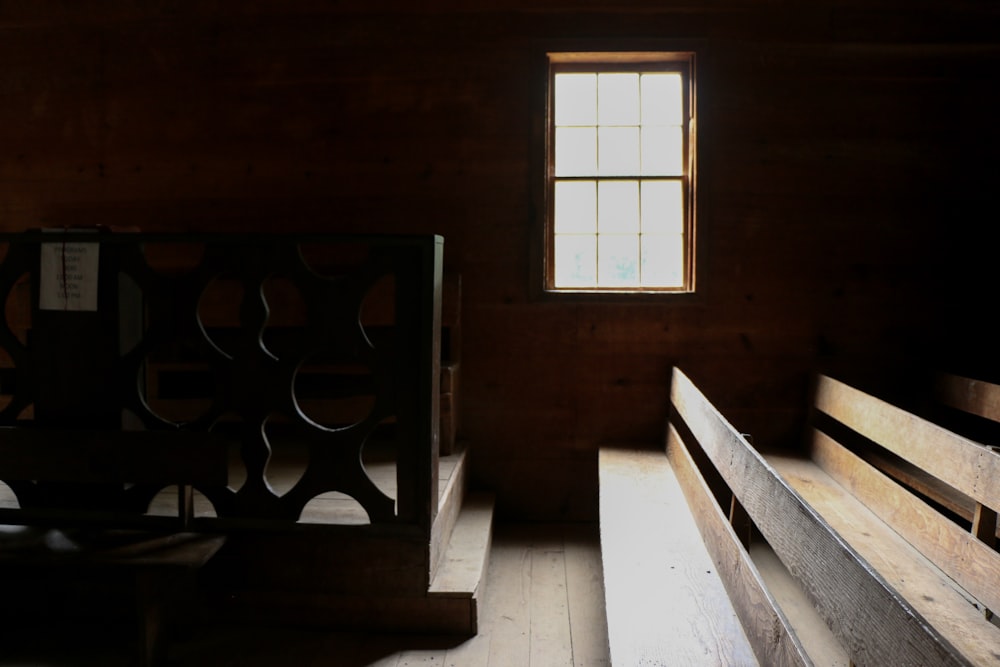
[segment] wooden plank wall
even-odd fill
[[[737,427],[763,446],[793,443],[801,431],[809,376],[815,369],[905,385],[908,370],[947,359],[939,344],[959,339],[964,355],[992,366],[980,303],[993,298],[985,267],[987,219],[998,177],[997,68],[1000,63],[1000,8],[977,0],[792,0],[655,0],[491,0],[482,3],[328,2],[317,0],[41,2],[0,2],[0,229],[87,224],[137,226],[146,230],[434,232],[445,236],[446,269],[463,275],[463,436],[473,444],[476,479],[497,491],[499,515],[539,518],[597,518],[596,457],[599,442],[662,439],[670,366],[682,365]],[[701,297],[693,304],[540,301],[532,296],[530,254],[537,228],[540,98],[545,79],[539,52],[588,39],[606,48],[673,39],[698,46],[701,219]]]

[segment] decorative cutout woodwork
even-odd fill
[[[371,523],[413,523],[429,527],[436,502],[436,426],[440,333],[441,241],[440,237],[236,236],[196,236],[101,233],[98,310],[90,313],[38,311],[39,246],[55,239],[95,241],[95,234],[25,232],[0,239],[8,247],[0,265],[0,300],[6,304],[0,323],[0,394],[5,400],[0,425],[34,430],[40,442],[49,428],[210,433],[233,442],[238,458],[228,484],[194,485],[199,504],[190,523],[209,522],[210,527],[302,524],[303,509],[319,497],[342,493],[361,505]],[[154,499],[162,503],[165,486],[135,484],[103,488],[100,508],[145,515]],[[396,498],[392,498],[369,477],[362,460],[365,447],[377,447],[396,458]],[[25,509],[54,503],[40,483],[30,480],[6,480]],[[274,485],[268,475],[276,458],[297,467],[293,481]],[[70,363],[62,346],[97,351],[88,363]],[[33,405],[43,413],[26,422],[21,412]],[[96,386],[92,374],[99,368],[108,375]],[[31,308],[23,308],[28,284]],[[94,492],[73,486],[73,494]],[[87,424],[78,418],[86,407]]]

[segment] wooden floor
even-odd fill
[[[309,667],[401,667],[415,665],[450,667],[600,667],[610,665],[608,646],[598,531],[596,524],[498,524],[495,529],[478,636],[470,638],[350,633],[306,629],[214,626],[184,629],[171,641],[168,667],[270,667],[284,666]],[[60,631],[42,628],[12,633],[9,628],[0,632],[0,666],[67,667],[116,667],[129,665],[128,640],[107,630],[90,630],[81,626],[67,642],[60,641]]]

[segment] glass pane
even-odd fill
[[[638,125],[640,116],[639,97],[639,75],[635,73],[607,73],[598,75],[598,124],[603,125]]]
[[[596,172],[597,162],[597,145],[596,128],[577,128],[557,128],[555,138],[555,170],[556,176],[571,176],[592,175]]]
[[[635,235],[600,235],[598,239],[598,285],[602,287],[629,286],[637,286],[639,279],[639,237]]]
[[[684,210],[683,187],[681,181],[642,181],[640,190],[641,226],[643,233],[679,234],[683,233]]]
[[[683,175],[683,132],[681,127],[642,127],[642,175]]]
[[[641,116],[643,125],[683,125],[683,98],[682,77],[676,73],[662,73],[660,74],[643,74],[641,80]]]
[[[676,234],[645,234],[641,236],[642,254],[642,286],[655,287],[683,287],[683,236]]]
[[[554,255],[555,269],[554,282],[556,287],[592,287],[596,282],[596,263],[597,257],[596,236],[588,235],[555,235],[554,240]]]
[[[600,175],[635,175],[639,174],[640,158],[639,127],[600,127],[598,148]]]
[[[639,186],[638,181],[603,181],[598,183],[598,231],[603,234],[612,233],[637,233],[639,229]]]
[[[594,73],[588,74],[556,74],[554,78],[554,119],[556,125],[595,125],[597,116],[597,78]]]
[[[597,190],[595,181],[571,181],[569,182],[556,182],[554,196],[554,217],[556,233],[596,233],[597,209]]]

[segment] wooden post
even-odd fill
[[[751,542],[752,532],[752,522],[748,513],[745,509],[739,502],[734,493],[731,498],[729,513],[729,521],[742,545],[745,549],[749,550]]]

